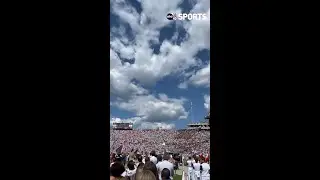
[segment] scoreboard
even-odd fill
[[[113,123],[112,126],[113,129],[118,130],[132,130],[133,128],[133,123]]]

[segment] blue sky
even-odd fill
[[[134,128],[148,129],[159,128],[169,129],[174,128],[180,129],[186,127],[186,125],[192,121],[197,122],[202,121],[209,109],[210,99],[210,19],[204,20],[178,21],[170,21],[166,19],[167,13],[205,13],[210,17],[210,0],[191,0],[187,1],[179,0],[164,0],[160,1],[148,0],[111,0],[110,5],[111,8],[110,25],[111,30],[110,37],[110,122],[130,122],[134,123]],[[191,103],[193,111],[190,111]]]

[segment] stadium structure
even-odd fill
[[[186,126],[188,126],[187,129],[191,129],[206,130],[210,130],[210,111],[207,116],[205,116],[203,121],[199,123],[191,123]]]
[[[207,116],[206,116],[203,118],[205,119],[198,123],[192,123],[188,124],[186,129],[191,130],[210,130],[210,111]],[[115,123],[112,123],[112,125],[111,129],[116,130],[133,130],[133,123],[130,123],[119,122]],[[158,130],[161,130],[161,128],[158,128]]]
[[[118,122],[120,123],[113,123],[112,125],[112,129],[117,130],[133,130],[133,123],[124,123]]]

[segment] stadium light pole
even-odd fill
[[[190,102],[191,106],[191,116],[190,114],[191,118],[191,124],[193,124],[193,112],[192,105],[192,101]]]

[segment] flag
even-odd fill
[[[120,145],[119,148],[116,149],[116,153],[118,154],[122,154],[121,153],[123,146],[124,145]]]

